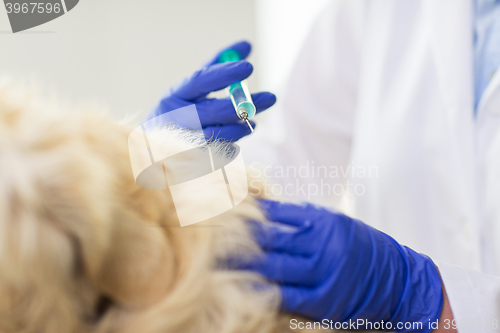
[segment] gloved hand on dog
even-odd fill
[[[195,104],[198,112],[203,130],[206,138],[214,140],[221,139],[228,141],[235,141],[251,133],[249,127],[239,119],[229,98],[219,99],[207,98],[208,93],[222,89],[233,83],[246,79],[253,71],[252,65],[245,60],[225,63],[218,63],[219,55],[225,50],[222,50],[206,65],[176,86],[170,89],[147,118],[150,119],[167,112],[190,105]],[[276,102],[276,98],[274,94],[267,92],[252,94],[257,113],[266,110]],[[244,60],[249,54],[252,46],[246,42],[240,42],[228,47],[238,51]]]
[[[266,253],[262,258],[245,265],[247,269],[253,270],[278,283],[282,294],[282,310],[299,314],[317,320],[327,319],[336,322],[345,322],[361,319],[372,322],[390,322],[393,328],[389,331],[406,332],[410,331],[429,332],[429,321],[434,322],[439,318],[442,309],[443,297],[440,274],[431,259],[397,243],[393,238],[357,220],[310,204],[296,205],[264,200],[261,205],[270,221],[274,221],[286,226],[255,224],[255,237]],[[399,329],[396,324],[422,321],[423,330]]]

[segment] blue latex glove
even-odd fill
[[[399,244],[391,237],[361,222],[310,204],[296,205],[262,200],[261,205],[270,220],[286,225],[286,229],[277,223],[266,226],[255,224],[256,239],[265,251],[264,256],[249,264],[245,268],[253,270],[278,283],[282,294],[282,309],[288,312],[297,313],[316,320],[328,319],[334,322],[345,322],[363,319],[373,323],[383,321],[392,323],[392,331],[403,332],[430,332],[429,323],[437,320],[442,312],[443,296],[440,276],[434,263],[427,257]],[[422,322],[424,330],[398,329],[396,323]]]
[[[193,104],[195,104],[198,112],[203,130],[206,138],[214,140],[222,139],[229,141],[235,141],[251,133],[248,125],[239,119],[229,98],[219,99],[210,99],[206,96],[211,92],[220,90],[235,82],[243,80],[253,72],[253,66],[245,60],[225,63],[218,63],[219,55],[225,50],[222,50],[206,65],[176,86],[171,88],[148,117],[149,119],[170,111]],[[272,106],[276,101],[275,95],[268,92],[262,92],[251,95],[256,108],[256,112],[260,112]],[[246,42],[240,42],[228,47],[238,51],[243,59],[247,57],[251,50],[251,45]],[[254,127],[256,124],[251,122]]]

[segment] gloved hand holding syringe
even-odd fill
[[[272,106],[276,101],[276,96],[269,92],[261,92],[249,94],[245,81],[252,73],[253,67],[246,59],[250,52],[251,48],[250,44],[246,42],[240,42],[230,46],[218,53],[203,67],[177,85],[169,89],[149,115],[148,120],[167,112],[183,107],[194,104],[198,112],[203,131],[207,140],[216,140],[235,141],[253,132],[253,122],[248,119]],[[209,98],[208,94],[227,88],[230,92],[230,98]]]

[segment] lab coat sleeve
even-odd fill
[[[344,183],[348,172],[352,137],[352,130],[356,107],[357,87],[364,20],[365,2],[361,0],[336,0],[319,16],[304,42],[284,86],[277,94],[278,104],[268,113],[268,119],[253,137],[242,143],[244,149],[250,146],[254,149],[254,153],[245,154],[245,160],[261,162],[273,167],[267,170],[267,176],[277,182],[289,182],[290,186],[285,188],[284,196],[290,199],[305,200],[327,205],[334,205],[342,194],[342,186],[333,187]]]
[[[479,333],[500,332],[500,278],[446,263],[441,262],[437,262],[438,267],[447,293],[455,320],[455,324],[459,333]]]

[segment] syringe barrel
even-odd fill
[[[245,118],[244,114],[246,113],[246,118],[251,118],[256,114],[256,110],[249,92],[248,87],[246,80],[229,85],[227,89],[232,102],[238,116],[241,119]]]
[[[242,80],[244,81],[234,83],[228,86],[227,90],[237,114],[240,119],[248,118],[252,118],[256,113],[256,109],[249,92],[248,87],[246,80]],[[237,50],[229,49],[221,53],[219,57],[219,62],[240,61],[241,57]]]

